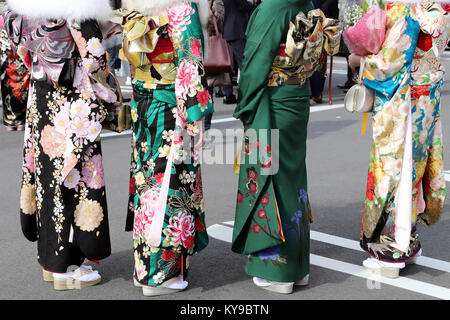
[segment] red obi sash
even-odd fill
[[[164,53],[169,53],[174,51],[174,48],[172,42],[168,39],[163,38],[158,40],[156,47],[154,51],[150,53],[147,53],[147,57],[152,61],[152,63],[172,63],[174,62],[173,58],[172,60],[157,60],[156,58],[160,55]]]

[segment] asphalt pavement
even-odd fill
[[[366,136],[361,135],[362,115],[347,113],[342,106],[344,93],[335,86],[345,82],[345,60],[337,58],[334,65],[333,88],[333,104],[329,106],[327,98],[322,105],[313,105],[308,132],[308,147],[307,160],[310,198],[315,221],[312,226],[310,286],[296,289],[292,295],[282,296],[264,291],[254,286],[251,278],[245,274],[245,257],[231,252],[230,235],[234,218],[237,183],[232,164],[206,164],[202,167],[206,202],[206,220],[210,237],[210,245],[192,258],[188,289],[183,292],[161,298],[145,298],[139,289],[134,288],[132,280],[133,265],[132,234],[124,231],[128,194],[128,176],[130,153],[130,134],[120,135],[103,133],[103,149],[113,254],[96,266],[103,278],[102,283],[94,287],[66,292],[56,292],[51,285],[42,281],[41,271],[36,259],[36,244],[28,242],[21,234],[18,212],[22,155],[23,132],[8,132],[0,126],[0,272],[0,299],[54,299],[75,300],[82,299],[121,300],[250,300],[254,302],[265,300],[385,300],[405,300],[450,299],[450,197],[446,200],[440,224],[430,227],[420,225],[419,229],[424,255],[416,265],[408,266],[397,280],[374,279],[362,269],[361,262],[367,257],[358,246],[369,156],[371,130],[369,126]],[[213,128],[225,134],[228,129],[242,129],[240,122],[231,119],[234,105],[225,105],[217,97]],[[450,168],[450,158],[447,153],[450,130],[450,85],[446,82],[442,94],[442,116],[445,152],[445,168]],[[223,141],[215,140],[212,148],[205,151],[210,153],[237,147],[239,140],[229,136]],[[450,71],[450,52],[442,60]],[[124,92],[129,94],[130,88],[124,87]],[[323,93],[328,93],[328,83]]]

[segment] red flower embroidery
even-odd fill
[[[266,210],[262,209],[263,210],[259,210],[257,215],[259,219],[264,219],[267,215]]]
[[[260,202],[261,202],[261,205],[265,206],[269,204],[270,200],[270,196],[266,196],[262,197],[262,198]]]
[[[201,218],[197,218],[196,220],[195,229],[199,232],[204,232],[205,230],[203,222]]]
[[[247,187],[250,192],[250,194],[254,194],[258,193],[258,185],[255,181],[251,180],[250,181],[247,185]]]
[[[172,251],[168,250],[164,250],[161,256],[163,260],[167,261],[171,261],[176,255],[177,254]]]
[[[262,166],[264,169],[269,170],[272,166],[272,157],[269,157],[267,160],[263,161]]]
[[[425,32],[420,32],[419,35],[417,43],[417,47],[423,51],[426,52],[430,50],[432,48],[433,44],[431,35],[427,34],[423,33]]]
[[[192,235],[188,237],[183,243],[184,247],[189,250],[190,248],[191,250],[194,246],[194,236]]]
[[[424,85],[420,86],[412,86],[411,89],[411,99],[420,99],[421,96],[429,96],[430,92],[429,91],[429,85]]]
[[[129,192],[132,194],[136,193],[135,192],[135,187],[136,183],[134,178],[132,178],[130,179]]]
[[[242,193],[238,191],[238,194],[237,199],[238,203],[242,204],[243,203],[244,195]]]
[[[253,231],[255,234],[259,234],[260,233],[262,229],[260,225],[259,224],[255,224],[253,227]]]
[[[374,188],[375,178],[373,173],[369,171],[368,178],[367,186],[367,190],[366,195],[369,200],[370,201],[374,201]]]
[[[248,139],[245,140],[244,152],[248,155],[251,153],[251,149],[252,149]]]
[[[210,95],[208,91],[208,90],[205,89],[204,91],[200,92],[198,92],[197,98],[199,102],[202,106],[206,106],[209,103],[210,99]]]
[[[155,181],[156,185],[161,186],[163,182],[164,177],[164,173],[159,173],[161,174],[157,174],[155,177]]]
[[[252,180],[256,181],[257,180],[259,176],[255,168],[253,167],[247,169],[247,176],[248,180]]]
[[[201,46],[199,41],[197,40],[199,39],[195,39],[192,44],[191,50],[192,54],[196,57],[200,57],[201,53],[200,50],[201,50]]]

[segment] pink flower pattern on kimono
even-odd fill
[[[48,125],[46,125],[41,133],[41,138],[40,142],[43,149],[43,152],[47,155],[52,159],[61,157],[64,153],[66,149],[66,145],[65,136],[56,131],[55,127]]]
[[[182,246],[189,250],[192,249],[194,242],[195,226],[194,217],[190,214],[186,212],[183,212],[177,215],[172,216],[169,221],[168,232],[167,238],[170,239],[170,244],[175,247]]]
[[[24,158],[24,167],[28,169],[29,172],[34,174],[35,172],[35,168],[34,149],[31,143],[26,138],[26,148]]]
[[[69,189],[75,189],[81,179],[80,172],[76,169],[72,169],[67,176],[64,182],[64,186]]]
[[[182,61],[179,66],[177,75],[176,84],[176,92],[177,96],[182,96],[185,101],[189,95],[189,97],[195,96],[199,90],[199,89],[203,89],[201,83],[201,79],[199,75],[198,66],[195,62],[187,61]],[[184,105],[184,101],[182,100],[182,101]]]
[[[141,199],[141,206],[140,213],[144,224],[151,224],[154,216],[157,202],[159,198],[159,192],[156,188],[151,188],[145,193]]]
[[[101,155],[95,155],[86,162],[82,169],[83,180],[89,188],[96,190],[103,188],[105,186],[104,173],[103,164]]]
[[[135,278],[143,285],[158,285],[172,278],[180,275],[181,269],[187,270],[188,266],[187,257],[203,249],[208,243],[203,217],[204,209],[200,173],[193,154],[183,149],[183,139],[186,132],[192,136],[198,135],[199,129],[196,122],[212,111],[211,97],[206,89],[206,80],[203,76],[202,55],[203,49],[202,29],[196,3],[186,1],[169,8],[157,15],[151,17],[129,12],[117,11],[121,17],[125,35],[130,35],[130,30],[136,30],[135,25],[143,21],[151,21],[151,27],[139,31],[138,38],[128,43],[139,43],[140,52],[131,52],[124,47],[125,55],[141,62],[134,65],[138,70],[134,83],[136,94],[131,106],[133,126],[133,146],[130,181],[129,219],[126,230],[133,231],[134,247],[137,258],[136,263]],[[173,51],[158,55],[148,60],[149,43],[169,43],[173,46]],[[159,73],[160,79],[154,76],[159,72],[159,66],[154,65],[155,72],[150,72],[150,64],[160,58],[171,62],[166,65],[172,71],[164,74]],[[164,178],[169,178],[168,194],[161,201],[166,202],[157,213],[156,203],[163,185]],[[152,225],[160,215],[164,217],[162,230],[152,230]],[[160,94],[174,94],[176,100],[168,101],[159,99]],[[139,121],[139,117],[154,119],[145,126]],[[179,174],[185,171],[190,173],[190,178],[183,181]],[[155,247],[157,236],[149,231],[161,233],[161,243]],[[156,104],[160,111],[149,116]],[[146,98],[150,90],[154,96],[153,101]],[[169,177],[164,175],[171,165],[172,169]],[[159,26],[160,21],[168,21],[167,26]],[[166,85],[163,90],[158,84]],[[153,139],[154,135],[163,139]]]
[[[182,4],[174,6],[168,9],[167,12],[169,20],[169,32],[173,34],[178,35],[185,31],[187,26],[191,24],[191,17],[194,13],[192,6],[187,2]]]

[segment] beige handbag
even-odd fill
[[[374,104],[374,99],[375,95],[373,90],[366,87],[363,83],[362,79],[365,62],[366,58],[362,58],[361,61],[360,72],[359,76],[358,83],[350,88],[345,97],[344,102],[345,109],[350,112],[355,113],[363,113],[372,112]]]

